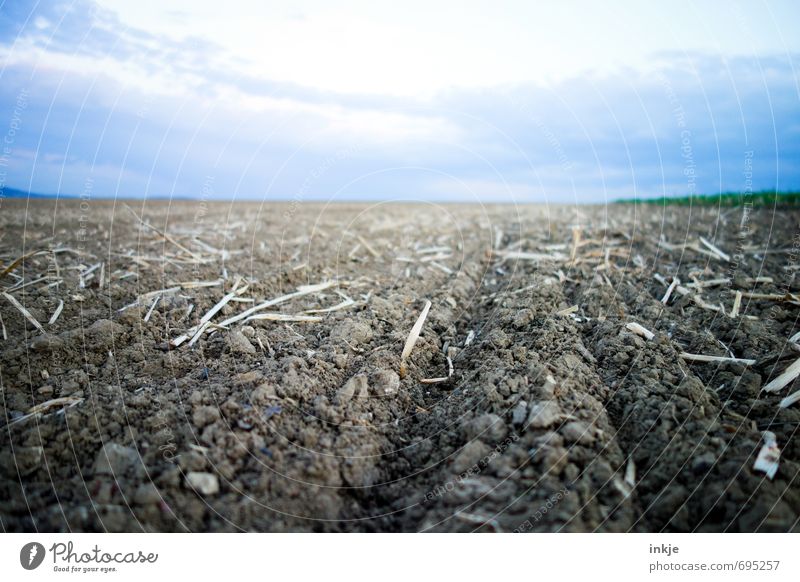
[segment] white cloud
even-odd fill
[[[133,3],[123,0],[101,0],[100,4],[116,12],[123,23],[167,37],[209,39],[231,55],[249,75],[336,92],[363,93],[430,98],[447,88],[483,88],[506,84],[556,82],[589,72],[606,74],[627,67],[650,69],[649,55],[666,50],[699,51],[723,54],[783,53],[800,50],[798,35],[781,35],[780,23],[800,18],[800,7],[789,3],[760,6],[722,2],[698,3],[686,0],[656,6],[634,1],[534,3],[521,0],[499,4],[487,0],[468,3],[454,1],[430,2],[412,0],[398,4],[306,0],[285,5],[228,0],[222,10],[216,2],[143,0]],[[742,45],[743,33],[750,32],[748,45]]]

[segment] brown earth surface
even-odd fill
[[[731,531],[799,531],[800,403],[780,409],[780,399],[798,390],[798,381],[773,394],[760,390],[800,356],[791,338],[798,330],[800,211],[781,209],[730,209],[616,205],[601,207],[161,202],[37,201],[2,201],[0,215],[2,341],[0,351],[0,521],[3,531]],[[753,469],[765,429],[774,432],[783,455],[774,479]],[[428,299],[433,304],[401,375],[403,346]],[[754,361],[697,362],[679,356],[683,352]],[[268,318],[224,322],[252,308]],[[656,334],[648,340],[625,327],[635,322]],[[8,295],[26,308],[43,329],[26,319]],[[739,314],[731,313],[738,290],[742,293]]]

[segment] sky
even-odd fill
[[[0,188],[99,197],[289,200],[396,200],[575,203],[760,189],[800,190],[800,2],[783,2],[511,2],[246,2],[83,0],[38,2],[0,1]]]

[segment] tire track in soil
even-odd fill
[[[385,500],[392,499],[406,475],[409,442],[406,425],[415,425],[419,404],[429,401],[414,379],[427,376],[423,369],[440,376],[445,361],[439,353],[442,345],[453,335],[452,322],[464,305],[469,305],[482,272],[470,265],[481,265],[470,257],[467,266],[454,277],[432,276],[416,280],[403,280],[398,289],[391,277],[380,288],[370,287],[373,296],[365,309],[349,314],[333,327],[328,338],[321,338],[314,346],[314,361],[334,363],[310,375],[300,354],[305,346],[295,346],[292,356],[281,354],[282,368],[262,371],[251,383],[262,383],[254,390],[254,405],[264,405],[263,396],[298,402],[295,410],[283,410],[281,431],[272,432],[281,448],[292,452],[272,459],[283,468],[280,472],[263,471],[256,489],[266,491],[281,503],[260,507],[259,527],[277,528],[273,512],[280,513],[279,526],[287,529],[346,530],[375,530],[381,515],[395,511]],[[420,298],[430,298],[435,304],[413,356],[410,376],[401,381],[397,374],[400,348],[416,316]],[[234,425],[218,427],[225,433],[230,433]],[[274,378],[274,384],[261,382],[267,377]],[[218,446],[214,450],[227,450],[228,446]],[[476,254],[467,248],[465,254]]]
[[[575,285],[570,294],[592,320],[582,331],[587,345],[597,359],[605,381],[612,391],[608,406],[621,445],[636,463],[640,479],[636,486],[642,509],[634,527],[647,531],[789,531],[796,528],[800,499],[792,489],[799,468],[791,458],[782,458],[781,473],[773,482],[750,469],[762,442],[756,423],[723,405],[718,394],[695,373],[696,368],[680,361],[679,351],[666,336],[679,331],[685,337],[693,337],[697,353],[708,353],[708,338],[701,338],[676,311],[691,308],[684,302],[667,309],[646,291],[650,281],[618,281],[613,289],[587,275],[585,279],[592,282]],[[752,373],[739,364],[724,364],[716,368],[722,377],[741,389],[757,393],[761,381],[754,387]],[[659,334],[654,341],[647,341],[623,328],[628,321],[636,321]],[[708,315],[699,311],[692,316],[702,320]]]
[[[433,400],[430,414],[422,415],[409,431],[420,450],[408,462],[430,468],[413,479],[405,478],[400,486],[407,491],[389,506],[406,512],[389,522],[389,528],[412,531],[470,531],[474,530],[587,531],[600,527],[607,531],[627,531],[636,515],[635,502],[621,476],[625,462],[603,405],[608,393],[594,367],[594,359],[583,344],[571,319],[553,313],[568,306],[556,280],[542,271],[519,263],[503,281],[484,288],[482,304],[472,318],[459,322],[460,338],[471,330],[480,332],[473,345],[463,350],[455,359],[456,371],[452,392]]]

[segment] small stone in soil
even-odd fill
[[[264,409],[264,415],[266,419],[270,419],[273,415],[280,414],[282,410],[280,406],[276,405],[272,405],[274,406],[269,406]]]
[[[149,483],[144,483],[138,486],[134,494],[133,500],[136,504],[145,505],[157,503],[161,501],[161,494],[155,485],[151,482]]]
[[[466,444],[454,459],[453,465],[453,469],[458,475],[473,467],[489,454],[491,450],[488,446],[479,440],[473,440]]]
[[[568,422],[560,431],[567,443],[576,443],[586,445],[591,444],[595,438],[593,429],[585,423],[577,421]]]
[[[471,440],[476,438],[480,438],[492,442],[496,442],[501,440],[507,435],[507,428],[504,421],[497,414],[484,414],[468,422],[465,428],[466,436]]]
[[[189,486],[201,494],[206,496],[213,495],[219,492],[219,482],[217,476],[211,473],[189,472],[186,476],[186,480]]]
[[[246,336],[239,331],[231,331],[228,335],[228,343],[232,352],[242,354],[252,354],[256,353],[256,349],[250,342]]]
[[[354,398],[362,398],[367,396],[368,390],[367,377],[361,373],[349,379],[337,392],[337,401],[340,403],[344,403],[348,402]]]
[[[13,453],[9,450],[4,450],[0,456],[0,466],[5,474],[10,477],[16,477],[18,471],[20,476],[26,476],[36,471],[42,464],[44,458],[43,447],[39,446],[29,446],[25,447],[14,447]]]
[[[561,411],[557,403],[553,401],[547,401],[534,404],[531,408],[530,414],[528,419],[528,423],[531,428],[546,428],[557,422],[561,416]]]
[[[124,472],[135,464],[139,458],[139,454],[135,449],[115,443],[106,443],[97,455],[93,470],[94,474],[111,474],[118,475]]]
[[[512,415],[512,423],[515,425],[519,425],[523,424],[527,415],[527,402],[523,400],[517,404],[513,410]]]
[[[374,391],[380,395],[388,395],[398,392],[400,385],[400,379],[397,373],[391,370],[379,370],[372,374],[371,378]]]
[[[201,406],[195,410],[192,417],[194,425],[200,428],[202,428],[220,419],[220,413],[217,407],[213,406]]]

